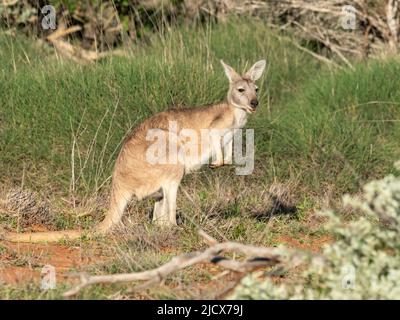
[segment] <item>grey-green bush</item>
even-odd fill
[[[320,214],[329,218],[326,226],[335,236],[336,241],[332,244],[325,245],[321,256],[313,256],[306,260],[307,267],[298,280],[277,285],[268,279],[260,281],[253,275],[246,276],[230,298],[243,299],[400,299],[400,178],[393,175],[389,175],[380,180],[370,182],[364,186],[362,195],[354,197],[346,195],[343,200],[344,207],[348,206],[353,210],[361,213],[360,218],[350,222],[344,223],[340,212],[327,211]],[[396,162],[396,167],[400,171],[400,162]]]

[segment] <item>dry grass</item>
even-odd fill
[[[54,227],[55,221],[55,217],[50,207],[49,201],[41,198],[38,193],[30,191],[31,190],[20,188],[13,188],[7,191],[3,189],[0,193],[0,211],[5,219],[17,220],[18,228],[23,228],[34,225],[42,225],[48,227]]]

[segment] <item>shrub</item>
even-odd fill
[[[337,240],[332,244],[325,246],[321,256],[313,256],[306,259],[307,270],[301,273],[300,280],[277,285],[268,279],[260,281],[253,274],[245,277],[235,291],[232,298],[241,299],[400,299],[400,178],[393,175],[389,175],[381,180],[373,181],[364,186],[362,195],[354,197],[346,195],[343,199],[344,205],[361,214],[359,218],[353,221],[345,223],[339,212],[328,211],[320,214],[329,218],[326,226],[335,236]],[[400,171],[400,161],[395,165]]]

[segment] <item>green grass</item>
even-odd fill
[[[3,182],[20,183],[23,178],[25,185],[37,190],[48,188],[64,194],[70,191],[73,155],[77,192],[89,193],[100,188],[110,173],[121,140],[130,128],[152,114],[172,106],[194,106],[222,100],[226,94],[227,82],[219,64],[221,58],[242,71],[257,59],[265,57],[269,63],[267,73],[261,81],[261,93],[262,107],[259,114],[252,117],[249,127],[255,127],[258,164],[264,167],[265,182],[272,178],[284,179],[300,176],[307,187],[314,186],[314,192],[326,184],[339,185],[338,192],[352,190],[356,175],[367,178],[375,174],[383,175],[398,154],[397,140],[399,131],[397,123],[383,121],[399,119],[399,64],[396,60],[356,65],[356,71],[330,72],[307,55],[294,48],[287,42],[277,37],[260,22],[234,21],[227,25],[219,25],[198,30],[182,29],[172,31],[163,38],[155,36],[150,45],[131,49],[129,58],[114,58],[92,66],[79,66],[66,62],[58,62],[46,52],[24,39],[1,36],[2,51],[0,55],[0,62],[3,67],[0,84],[1,154],[0,176]]]
[[[218,60],[222,59],[240,71],[244,71],[260,58],[266,58],[268,65],[266,74],[259,83],[262,107],[251,118],[247,126],[255,129],[256,147],[255,173],[244,177],[234,176],[234,168],[226,167],[213,171],[206,168],[195,174],[185,177],[178,199],[178,210],[184,219],[183,228],[171,235],[162,233],[147,223],[147,213],[152,201],[145,201],[129,209],[130,231],[126,231],[110,256],[115,257],[111,262],[93,271],[100,273],[144,270],[158,265],[171,257],[171,253],[160,253],[160,248],[175,247],[174,253],[196,250],[203,246],[196,233],[198,225],[221,241],[225,239],[270,246],[279,244],[279,236],[289,236],[300,241],[304,236],[319,237],[325,234],[320,225],[311,223],[312,213],[328,201],[336,201],[343,192],[358,192],[360,182],[389,173],[394,161],[400,158],[400,77],[400,62],[396,59],[355,62],[355,70],[331,70],[267,28],[261,21],[231,20],[226,24],[218,24],[197,29],[183,28],[173,29],[162,37],[154,35],[149,44],[126,48],[128,57],[113,57],[95,64],[82,66],[66,61],[57,60],[50,49],[43,49],[28,39],[0,35],[0,98],[0,185],[7,187],[19,185],[35,190],[51,200],[57,214],[55,229],[79,225],[87,227],[100,218],[107,205],[99,200],[109,192],[109,177],[122,140],[132,127],[151,115],[172,106],[195,106],[223,100],[229,85]],[[20,297],[57,298],[61,292],[45,295],[32,289],[7,287],[0,291],[0,297],[11,298]],[[284,208],[276,213],[266,190],[283,192],[282,198],[286,205],[295,207],[296,213]],[[208,279],[209,273],[188,272],[171,280],[175,284],[195,279]],[[148,296],[172,298],[189,297],[163,289],[151,291]],[[113,290],[97,291],[97,287],[84,292],[82,297],[104,298]],[[78,209],[64,200],[72,198],[78,200]]]
[[[196,31],[183,29],[174,31],[162,38],[155,36],[150,46],[133,48],[129,58],[116,58],[91,66],[79,66],[66,62],[60,63],[50,56],[37,58],[37,48],[30,50],[25,40],[2,36],[2,44],[6,49],[0,54],[0,63],[5,66],[1,77],[0,91],[2,106],[0,115],[2,120],[0,149],[2,156],[0,171],[2,178],[17,183],[23,178],[26,185],[38,191],[45,186],[62,193],[69,190],[71,175],[71,149],[75,148],[75,166],[78,190],[88,192],[97,189],[110,174],[119,144],[130,128],[152,114],[172,106],[186,105],[193,106],[210,103],[224,99],[228,84],[219,62],[221,58],[242,71],[257,59],[266,57],[268,61],[268,74],[262,81],[262,98],[265,109],[297,87],[307,76],[307,68],[318,68],[315,62],[304,54],[294,50],[265,31],[266,27],[261,24],[239,23],[233,22],[228,26],[221,25]],[[266,112],[262,118],[269,123]],[[23,58],[31,53],[34,58]]]
[[[258,144],[259,157],[272,158],[277,165],[276,173],[280,179],[285,173],[295,174],[310,191],[317,192],[329,185],[333,185],[336,191],[340,193],[357,190],[360,182],[384,175],[392,166],[394,160],[400,157],[398,142],[400,138],[400,94],[396,88],[400,83],[398,76],[400,64],[397,59],[387,61],[370,61],[364,64],[357,64],[355,71],[343,71],[332,73],[323,70],[312,78],[303,86],[301,91],[283,104],[276,104],[277,112],[269,125],[265,125],[262,119],[257,118],[255,126],[258,130]]]

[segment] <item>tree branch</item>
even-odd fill
[[[275,248],[260,247],[232,242],[227,242],[219,243],[205,232],[200,230],[199,235],[205,239],[211,246],[203,251],[198,251],[185,254],[175,257],[165,264],[157,268],[150,270],[141,272],[110,275],[105,275],[91,276],[84,273],[80,273],[80,284],[76,286],[64,293],[64,297],[71,297],[90,285],[102,283],[115,283],[139,281],[145,281],[145,283],[135,287],[133,290],[143,289],[159,283],[172,273],[197,264],[206,263],[211,263],[232,271],[243,273],[249,272],[257,268],[262,267],[276,265],[283,262],[283,257],[286,252],[281,249]],[[220,255],[224,252],[237,252],[249,258],[241,262]]]

